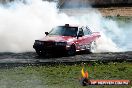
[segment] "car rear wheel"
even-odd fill
[[[95,41],[93,41],[90,45],[89,53],[90,52],[91,53],[95,53],[97,49],[97,45]]]
[[[67,50],[67,55],[70,56],[74,56],[76,52],[76,49],[74,45],[70,45],[72,46],[68,49],[70,50]]]

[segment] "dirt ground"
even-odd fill
[[[132,16],[132,7],[112,7],[108,8],[97,8],[101,13],[103,16]]]
[[[95,12],[100,13],[104,16],[132,16],[132,7],[112,7],[108,8],[81,8],[67,9],[60,9],[60,12],[63,12],[70,16],[73,16],[85,14],[92,12]]]
[[[8,66],[13,65],[27,65],[34,64],[32,65],[37,64],[42,64],[57,63],[65,63],[69,64],[76,63],[88,62],[99,61],[107,62],[116,61],[120,62],[125,61],[131,62],[132,60],[132,52],[121,52],[111,53],[113,52],[101,53],[89,54],[85,52],[80,52],[78,53],[74,56],[65,56],[61,55],[63,56],[58,55],[52,56],[51,55],[46,57],[40,57],[34,52],[17,53],[11,53],[5,52],[7,53],[0,53],[0,67],[4,67],[10,65]]]

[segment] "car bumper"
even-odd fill
[[[51,46],[37,45],[33,45],[33,48],[36,50],[44,51],[49,52],[56,53],[60,53],[62,50],[64,52],[68,50],[69,49],[65,46]]]

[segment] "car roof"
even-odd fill
[[[76,27],[81,28],[86,27],[90,28],[86,25],[82,25],[72,24],[66,24],[61,26],[73,27]]]

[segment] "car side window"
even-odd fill
[[[88,35],[92,34],[91,30],[87,27],[85,27],[84,31],[84,35]]]

